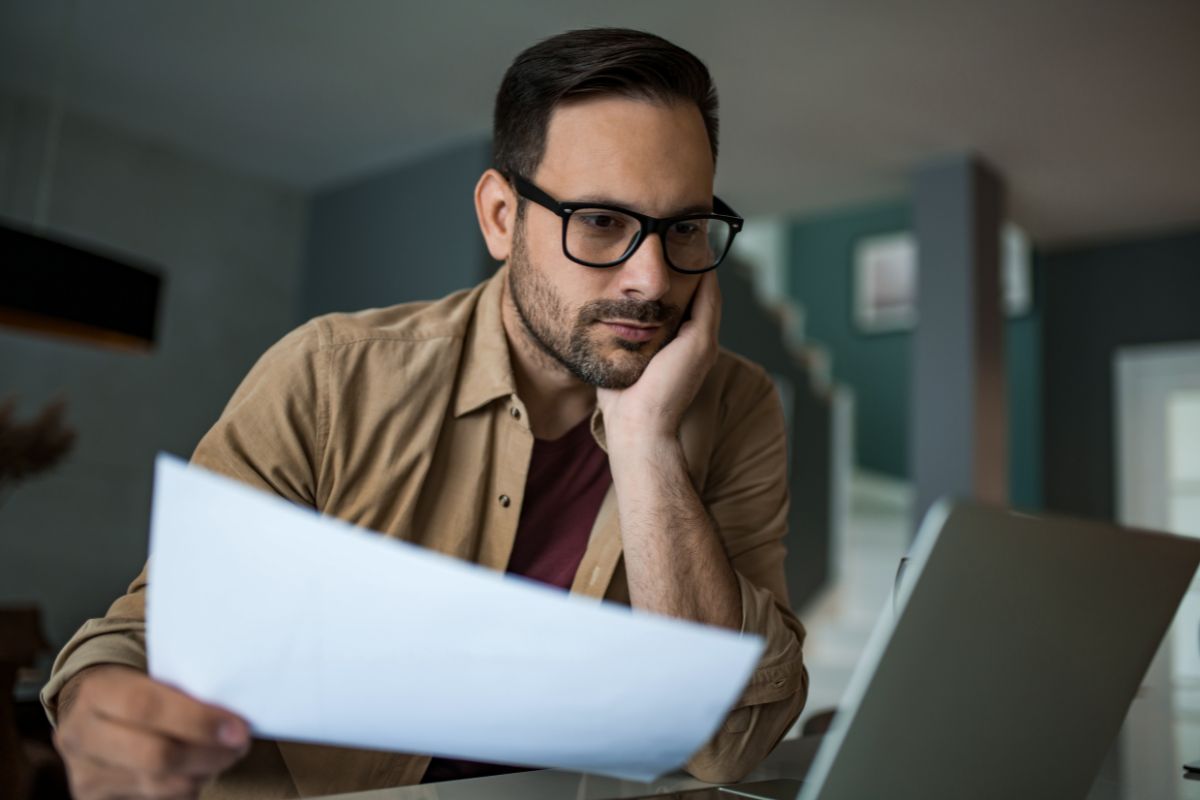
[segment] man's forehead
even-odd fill
[[[567,192],[561,200],[605,200],[627,205],[653,213],[706,204],[711,201],[714,166],[706,129],[698,107],[688,102],[666,103],[615,96],[602,96],[560,104],[552,114],[547,129],[546,144],[535,180],[553,194]]]

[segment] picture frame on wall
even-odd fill
[[[853,303],[852,316],[856,328],[863,333],[876,334],[910,331],[916,326],[918,319],[918,248],[915,236],[907,231],[863,237],[855,244],[853,263]],[[1024,232],[1015,224],[1005,223],[1001,234],[1000,293],[1005,317],[1014,318],[1029,314],[1033,306],[1033,288],[1030,244]]]
[[[853,264],[853,319],[856,327],[864,333],[877,334],[912,330],[917,321],[917,250],[915,238],[910,233],[903,232],[863,238],[856,243]]]

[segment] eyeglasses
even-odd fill
[[[675,271],[687,274],[699,274],[716,268],[725,257],[744,220],[718,198],[712,198],[716,213],[693,213],[659,219],[615,205],[581,202],[560,202],[521,176],[513,176],[512,183],[518,194],[556,214],[563,220],[562,248],[565,256],[576,263],[593,268],[614,267],[629,259],[650,234],[659,234],[665,261]]]

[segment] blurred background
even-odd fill
[[[474,219],[471,189],[489,163],[491,102],[504,70],[519,50],[567,29],[611,24],[653,31],[696,53],[712,70],[722,99],[718,194],[749,220],[720,276],[727,300],[722,339],[775,374],[789,418],[794,506],[788,570],[792,599],[808,629],[812,696],[805,716],[836,705],[878,613],[889,603],[897,564],[930,500],[945,493],[1200,535],[1200,3],[1192,2],[678,2],[581,4],[532,0],[505,3],[266,0],[205,2],[0,0],[0,326],[0,458],[26,448],[22,467],[0,468],[0,608],[9,609],[9,655],[24,726],[52,654],[86,618],[101,615],[144,561],[154,452],[188,455],[255,359],[284,333],[314,315],[438,297],[481,281],[493,272]],[[1180,763],[1200,759],[1200,587],[1193,588],[1104,769],[1129,797],[1200,797],[1179,776]],[[33,247],[50,272],[29,273]]]

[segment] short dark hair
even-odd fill
[[[543,40],[519,54],[505,74],[496,97],[493,130],[493,166],[505,175],[532,178],[544,154],[548,122],[555,107],[564,101],[588,95],[611,94],[666,103],[684,101],[694,102],[703,117],[715,165],[718,148],[718,101],[715,87],[706,66],[693,54],[656,35],[628,29],[596,28],[566,32]]]

